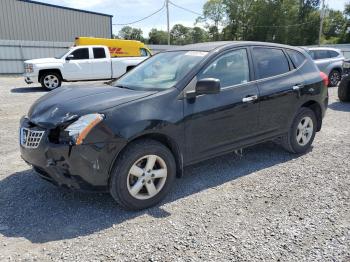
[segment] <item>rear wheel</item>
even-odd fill
[[[315,114],[311,109],[302,107],[298,112],[296,116],[293,121],[292,125],[288,133],[282,139],[282,146],[288,151],[292,153],[305,153],[310,147],[314,139],[316,131],[317,126],[317,122]]]
[[[340,71],[334,69],[334,70],[331,71],[329,75],[329,87],[334,87],[338,85],[338,84],[341,80],[341,75]]]
[[[343,80],[340,84],[338,88],[338,96],[340,100],[340,101],[345,102],[350,102],[350,81],[345,81]]]
[[[125,209],[138,210],[147,208],[155,205],[161,201],[168,193],[174,181],[176,172],[176,166],[174,158],[169,149],[157,141],[149,140],[143,140],[131,144],[119,158],[112,172],[110,182],[110,192],[113,198]]]
[[[56,73],[51,72],[47,72],[42,75],[40,79],[41,86],[47,89],[52,90],[57,88],[61,86],[62,82],[61,77]]]

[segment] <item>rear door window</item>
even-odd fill
[[[314,54],[314,59],[317,60],[330,58],[330,56],[328,52],[328,50],[315,50],[313,51],[315,55]]]
[[[70,59],[72,60],[78,60],[89,59],[89,49],[87,48],[82,48],[78,49],[72,52],[71,55],[75,56]]]
[[[93,52],[95,60],[96,59],[101,59],[106,58],[105,49],[103,48],[93,48]]]
[[[297,68],[301,66],[305,60],[306,59],[304,55],[301,53],[297,51],[288,49],[286,51],[290,58],[295,68]]]
[[[289,64],[287,58],[284,53],[281,49],[271,48],[257,47],[253,49],[253,59],[257,69],[258,79],[262,79],[283,74],[290,71]]]

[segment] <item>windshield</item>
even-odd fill
[[[196,65],[203,59],[207,52],[189,51],[175,51],[173,52],[166,52],[155,55],[112,84],[114,86],[119,86],[132,89],[141,90],[154,89],[152,90],[168,89],[174,86],[180,80]]]

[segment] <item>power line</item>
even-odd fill
[[[178,8],[194,14],[201,16],[202,14],[192,10],[178,5],[169,0],[169,3],[174,6]]]
[[[165,7],[165,2],[164,2],[162,7],[151,14],[145,17],[138,20],[127,23],[115,23],[112,25],[120,26],[124,26],[134,24],[145,20],[149,18],[162,11]]]

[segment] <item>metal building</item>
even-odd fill
[[[112,16],[110,15],[70,8],[49,4],[28,0],[0,0],[0,40],[22,40],[39,41],[62,42],[73,42],[75,37],[82,36],[104,37],[109,38],[112,36]]]

